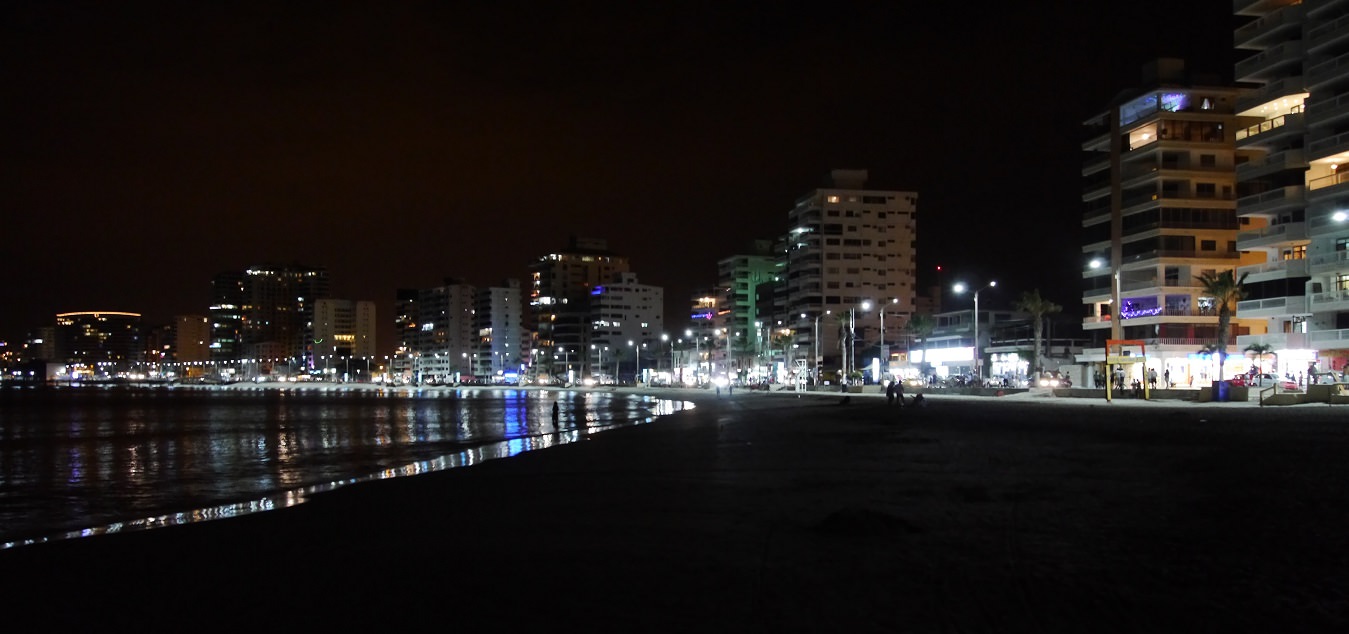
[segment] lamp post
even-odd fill
[[[671,382],[673,382],[673,378],[676,373],[675,341],[670,339],[669,335],[666,333],[662,333],[661,338],[663,342],[668,342],[670,346],[671,370],[670,368]],[[682,381],[682,373],[680,378]]]
[[[820,380],[818,375],[820,363],[819,334],[819,324],[821,317],[832,313],[830,310],[826,310],[814,318],[814,362],[813,375],[817,384]]]
[[[640,359],[640,346],[634,346],[634,342],[632,340],[628,340],[629,347],[634,349],[634,353],[636,358],[636,371],[634,381],[635,384],[640,384],[641,380]]]
[[[983,381],[983,377],[981,369],[982,361],[979,351],[980,340],[979,337],[979,312],[978,305],[979,293],[986,288],[996,287],[996,281],[990,281],[988,285],[974,290],[973,295],[973,309],[974,339],[973,343],[974,363],[974,369],[977,381],[982,385]],[[964,292],[968,288],[962,283],[957,283],[953,290],[958,294]]]
[[[698,382],[701,368],[700,342],[698,337],[695,337],[691,329],[686,329],[686,336],[692,338],[695,344],[695,372],[694,370],[695,386]]]
[[[887,342],[885,336],[884,318],[885,312],[885,302],[879,302],[880,331],[880,349],[881,355],[884,360],[882,369],[888,373],[888,364],[890,359]],[[889,303],[892,304],[898,304],[898,298],[892,298]]]
[[[1111,299],[1112,313],[1110,317],[1111,325],[1111,338],[1115,340],[1122,339],[1122,315],[1120,273],[1119,267],[1116,265],[1112,267],[1112,292]],[[1093,258],[1089,264],[1090,268],[1098,269],[1107,264],[1099,258]]]

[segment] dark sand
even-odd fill
[[[1348,632],[1349,621],[1349,410],[1322,405],[1264,409],[1246,404],[1068,403],[1070,399],[934,398],[924,410],[888,410],[883,398],[794,397],[739,392],[729,399],[698,394],[699,407],[649,425],[599,434],[592,440],[440,473],[345,487],[299,507],[223,521],[0,550],[4,616],[23,631],[230,630],[295,628],[347,630],[701,632]]]

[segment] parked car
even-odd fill
[[[1233,377],[1230,381],[1232,386],[1266,387],[1277,385],[1284,390],[1299,390],[1300,388],[1295,381],[1275,375],[1271,373],[1260,373],[1255,375],[1247,374],[1240,374]]]

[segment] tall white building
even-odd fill
[[[506,382],[513,383],[517,381],[527,352],[522,341],[524,330],[523,299],[519,280],[508,279],[502,285],[479,289],[476,295],[474,321],[475,341],[475,352],[474,375],[495,382]]]
[[[636,274],[631,272],[616,273],[609,283],[596,285],[590,290],[588,343],[585,352],[589,374],[626,380],[636,376],[639,370],[644,375],[657,368],[657,364],[663,359],[661,336],[663,332],[663,288],[640,283]]]
[[[847,367],[859,370],[872,365],[868,359],[897,353],[896,342],[903,342],[902,330],[913,312],[916,293],[916,233],[917,193],[866,188],[867,170],[832,170],[829,187],[817,189],[799,199],[789,214],[790,227],[786,242],[784,278],[779,294],[782,320],[796,329],[795,345],[818,353],[821,368],[831,372]]]
[[[1238,190],[1237,213],[1250,224],[1237,238],[1237,248],[1260,256],[1258,261],[1245,267],[1247,298],[1238,304],[1239,317],[1263,320],[1267,332],[1238,336],[1237,347],[1268,346],[1272,353],[1264,356],[1265,369],[1296,376],[1315,363],[1318,370],[1344,370],[1349,349],[1349,179],[1340,169],[1349,163],[1349,18],[1349,0],[1234,0],[1234,14],[1250,19],[1236,29],[1233,40],[1240,56],[1233,73],[1236,80],[1257,87],[1237,103],[1239,113],[1256,119],[1236,132],[1237,147],[1252,154],[1252,160],[1237,167]]]

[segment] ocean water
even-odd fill
[[[42,541],[216,519],[298,504],[314,493],[365,480],[396,477],[462,466],[583,439],[587,434],[652,421],[656,416],[694,407],[691,403],[642,395],[581,391],[489,388],[379,389],[322,390],[90,387],[0,388],[0,549]],[[552,404],[559,404],[559,423],[552,421]]]

